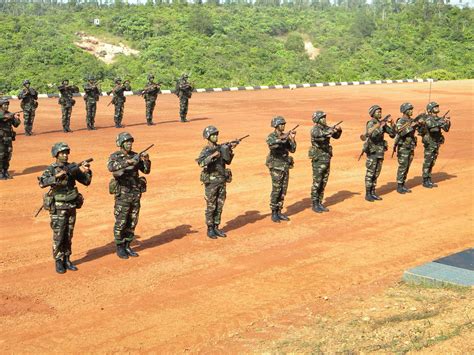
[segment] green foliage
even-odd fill
[[[434,70],[421,74],[421,78],[430,78],[440,80],[453,80],[458,79],[455,74],[447,71],[443,69],[436,69],[438,70]]]
[[[287,38],[285,45],[285,49],[290,50],[296,52],[303,52],[304,50],[304,41],[302,37],[299,33],[290,33]]]

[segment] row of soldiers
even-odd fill
[[[30,80],[25,80],[21,91],[19,92],[18,97],[21,101],[21,106],[24,117],[25,136],[32,135],[36,110],[38,106],[38,93],[33,87],[32,89]],[[62,115],[62,126],[65,133],[72,132],[70,125],[72,109],[76,102],[73,95],[79,93],[79,87],[76,85],[70,85],[69,80],[65,79],[58,88],[60,95],[58,102],[61,107]],[[84,83],[84,98],[86,110],[86,122],[88,130],[95,130],[95,120],[97,104],[102,94],[99,84],[94,77],[89,76],[85,85]],[[132,90],[129,79],[124,81],[120,78],[115,78],[113,88],[106,94],[114,96],[108,105],[113,104],[115,108],[114,113],[114,122],[116,128],[123,128],[122,122],[126,98],[124,92]],[[158,96],[161,92],[161,83],[155,81],[154,75],[150,74],[147,77],[147,83],[141,92],[145,101],[146,109],[146,121],[148,125],[154,125],[153,120],[153,114]],[[188,74],[184,73],[176,82],[175,93],[179,97],[180,107],[179,113],[181,122],[188,122],[187,118],[188,106],[194,87],[188,80]]]

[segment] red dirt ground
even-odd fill
[[[113,253],[113,198],[108,193],[107,157],[115,150],[115,137],[121,131],[112,127],[113,109],[103,97],[98,108],[97,131],[85,131],[84,102],[79,99],[73,113],[72,134],[61,133],[58,99],[40,99],[33,137],[24,137],[22,125],[15,143],[12,164],[15,179],[0,182],[1,281],[0,296],[0,345],[4,352],[43,352],[138,351],[176,352],[252,351],[246,340],[255,337],[250,327],[261,319],[273,318],[284,324],[297,324],[303,312],[324,313],[330,308],[343,311],[353,297],[363,297],[383,290],[399,280],[405,269],[473,246],[473,81],[434,82],[431,97],[440,103],[442,113],[450,108],[453,123],[434,170],[433,180],[440,186],[428,191],[421,186],[422,143],[418,145],[408,182],[413,194],[401,195],[395,192],[396,160],[387,152],[378,190],[385,200],[371,204],[364,200],[365,161],[357,161],[369,106],[377,102],[396,118],[401,102],[410,101],[415,105],[415,114],[423,109],[428,99],[429,83],[313,88],[309,89],[211,93],[195,94],[190,102],[190,124],[178,123],[178,99],[173,95],[159,96],[154,127],[145,126],[143,98],[129,97],[125,109],[124,123],[135,138],[135,151],[156,143],[150,155],[153,162],[148,192],[144,193],[136,244],[140,258],[121,260]],[[55,274],[51,250],[51,234],[48,215],[44,212],[35,219],[33,215],[41,204],[42,192],[35,179],[51,161],[50,148],[56,141],[66,141],[71,147],[71,162],[93,157],[93,182],[88,188],[79,186],[86,200],[78,215],[73,244],[73,258],[80,270],[62,275]],[[219,127],[221,141],[251,134],[238,148],[232,165],[234,180],[229,186],[222,221],[229,238],[214,241],[205,236],[203,192],[195,159],[203,146],[202,129],[210,123]],[[286,116],[288,127],[300,124],[297,136],[298,145],[285,206],[292,221],[276,225],[269,220],[270,177],[264,164],[267,151],[265,138],[271,132],[270,121],[275,114]],[[333,142],[334,154],[325,202],[332,212],[320,215],[310,211],[311,164],[307,156],[312,111],[325,109],[330,123],[344,120],[342,139]],[[18,110],[19,101],[12,101],[11,110]],[[324,297],[332,299],[330,307]]]

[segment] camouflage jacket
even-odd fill
[[[411,124],[415,121],[408,117],[399,117],[396,122],[396,126],[397,136],[396,134],[394,145],[396,145],[398,149],[404,149],[413,150],[416,146],[417,142],[417,138],[415,135],[416,130]]]
[[[33,110],[37,108],[38,104],[37,102],[38,98],[38,94],[36,90],[30,87],[31,88],[24,88],[19,92],[18,97],[21,101],[21,108],[24,110]]]
[[[83,86],[85,91],[84,100],[88,103],[95,103],[99,100],[101,93],[97,85],[93,85],[89,83],[87,83]]]
[[[156,100],[158,95],[161,91],[160,84],[154,83],[153,81],[149,81],[145,87],[142,92],[143,98],[144,96],[145,101],[154,101]]]
[[[308,155],[310,159],[315,160],[329,161],[332,156],[332,147],[330,143],[330,138],[339,139],[342,134],[342,130],[335,130],[330,127],[317,124],[313,126],[310,134],[312,146],[310,147]]]
[[[424,132],[422,140],[424,144],[431,145],[438,145],[444,143],[444,137],[441,131],[449,132],[451,125],[450,120],[446,120],[441,117],[431,114],[426,116],[424,120]]]
[[[131,86],[127,83],[125,83],[121,85],[116,85],[110,92],[109,90],[109,95],[110,93],[114,96],[113,97],[112,103],[115,104],[119,102],[123,103],[127,100],[124,94],[125,91],[132,91]]]
[[[61,106],[67,107],[71,107],[75,105],[75,101],[73,98],[73,94],[79,92],[79,88],[77,86],[73,85],[69,85],[65,86],[65,85],[57,86],[61,96],[58,102]]]
[[[181,98],[183,96],[189,98],[191,98],[194,87],[186,80],[178,80],[176,84],[175,90],[176,95]]]
[[[149,174],[151,170],[151,160],[145,161],[140,159],[137,164],[131,165],[127,163],[127,160],[134,158],[137,154],[136,152],[132,151],[128,153],[124,153],[123,151],[119,150],[110,155],[107,165],[108,170],[113,173],[113,177],[118,183],[120,191],[119,195],[140,195],[143,190],[141,179],[139,175],[139,171],[145,174]]]
[[[0,109],[0,144],[11,144],[11,142],[15,140],[16,135],[12,127],[18,127],[21,122],[19,118],[10,116],[10,111],[4,111]]]
[[[386,132],[392,139],[396,135],[394,127],[387,124],[382,127],[378,126],[380,122],[377,118],[373,118],[367,122],[366,127],[366,133],[367,139],[365,152],[369,155],[374,155],[378,158],[384,158],[384,153],[388,148],[388,144],[384,137]],[[377,126],[377,128],[372,129]],[[369,130],[371,132],[369,135]]]
[[[228,145],[221,145],[217,144],[214,148],[208,145],[205,146],[196,160],[199,166],[203,169],[201,175],[201,181],[205,183],[223,183],[226,179],[226,165],[230,165],[233,159],[234,155],[232,148]],[[221,154],[217,157],[212,157],[211,155],[218,150]]]
[[[46,168],[42,175],[38,178],[40,187],[42,188],[51,187],[50,194],[54,199],[56,209],[63,209],[76,208],[79,202],[82,206],[82,201],[78,202],[79,193],[76,186],[76,181],[77,181],[86,186],[90,185],[92,178],[92,171],[83,174],[78,168],[72,169],[64,176],[58,179],[55,175],[66,168],[74,166],[74,163],[69,163],[63,164],[55,162]]]
[[[289,139],[280,139],[278,134],[274,131],[268,136],[266,141],[270,151],[267,157],[266,164],[269,169],[285,170],[293,167],[294,163],[293,158],[289,154],[290,152],[293,153],[296,151],[296,142],[293,142]]]

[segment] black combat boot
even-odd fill
[[[438,185],[432,182],[431,178],[432,177],[428,178],[429,182],[433,188],[439,187],[438,186]]]
[[[371,188],[366,188],[366,192],[365,199],[366,200],[373,203],[374,199],[371,193]]]
[[[152,126],[156,124],[151,120],[147,120],[147,124],[148,126]]]
[[[222,230],[218,229],[218,225],[214,225],[214,230],[215,234],[219,237],[225,238],[227,236]]]
[[[0,180],[7,180],[7,178],[4,174],[4,170],[0,170]]]
[[[118,257],[122,259],[127,259],[130,257],[125,249],[125,248],[124,244],[117,244],[116,249],[117,247],[117,251],[116,252]]]
[[[70,260],[70,256],[66,255],[65,255],[63,260],[64,266],[67,270],[77,271],[78,269]]]
[[[8,179],[13,179],[13,177],[9,174],[8,169],[6,169],[3,171],[3,175]]]
[[[397,185],[397,192],[401,194],[405,194],[406,192],[406,191],[403,184],[399,183]]]
[[[217,239],[217,235],[213,225],[209,225],[208,227],[207,225],[207,236],[212,239]]]
[[[60,274],[64,274],[66,271],[65,267],[64,266],[63,260],[59,259],[57,259],[55,260],[56,272]]]
[[[319,207],[321,206],[318,200],[317,202],[313,203],[312,210],[317,213],[321,213],[325,212]]]
[[[125,248],[124,248],[127,254],[132,257],[137,257],[140,255],[134,251],[130,246],[131,242],[127,241],[126,243],[125,241]]]
[[[408,188],[404,185],[403,184],[403,188],[405,192],[406,193],[411,193],[412,191],[412,190]]]
[[[434,187],[432,185],[429,178],[423,178],[423,181],[422,186],[426,188],[430,188],[430,189]]]
[[[374,200],[382,200],[382,198],[378,195],[376,193],[375,188],[374,186],[371,190],[371,194]]]
[[[319,202],[319,206],[318,207],[324,212],[329,212],[329,209],[324,206],[321,202]]]
[[[289,217],[281,213],[281,209],[279,209],[278,211],[277,209],[277,214],[279,219],[283,221],[289,221],[290,219]]]
[[[272,210],[271,219],[272,221],[276,223],[280,223],[280,219],[278,214],[278,210]]]
[[[183,117],[180,118],[180,121],[184,123],[185,122],[190,122],[186,119],[187,118],[183,116]]]

